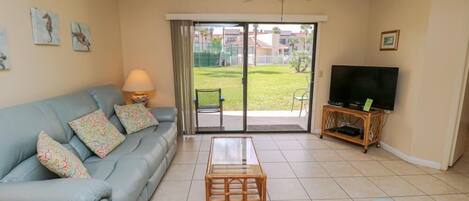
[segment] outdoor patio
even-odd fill
[[[300,118],[299,114],[299,110],[293,111],[248,111],[247,116],[247,127],[248,131],[303,131],[307,130],[308,115],[303,111]],[[219,119],[220,115],[217,113],[207,113],[199,114],[199,131],[238,131],[243,129],[243,122],[242,111],[224,111],[224,121],[223,126],[220,130],[219,123]]]

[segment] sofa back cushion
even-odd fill
[[[92,112],[97,110],[98,108],[93,98],[89,95],[87,91],[82,91],[54,98],[47,101],[47,104],[53,109],[61,123],[64,129],[67,138],[66,142],[70,141],[74,134],[73,130],[71,128],[68,124],[68,122],[72,121]]]
[[[37,102],[13,107],[2,109],[0,109],[0,179],[5,176],[17,166],[25,160],[30,158],[36,154],[36,147],[37,137],[40,131],[48,132],[52,138],[61,143],[67,143],[68,139],[65,134],[64,129],[57,117],[56,113],[48,105],[45,100],[40,102]]]
[[[125,101],[122,93],[120,89],[113,85],[106,85],[94,87],[89,89],[88,92],[94,100],[100,109],[104,112],[106,116],[109,120],[121,133],[125,133],[125,129],[117,117],[115,113],[114,105],[124,105]]]
[[[76,155],[83,161],[93,154],[75,134],[67,123],[87,114],[97,110],[99,103],[99,108],[103,108],[111,122],[120,130],[124,130],[114,113],[114,104],[123,104],[124,100],[120,91],[117,87],[108,85],[106,86],[100,86],[62,96],[56,97],[50,99],[12,107],[0,109],[0,182],[43,180],[58,177],[48,170],[39,163],[36,156],[37,149],[36,145],[38,136],[41,131],[45,131],[55,140],[62,144]]]
[[[36,157],[36,148],[37,138],[41,130],[45,131],[55,140],[62,144],[70,150],[83,161],[93,154],[77,137],[68,124],[68,122],[94,111],[98,109],[96,102],[90,94],[88,90],[84,90],[78,92],[41,101],[12,107],[8,108],[0,109],[0,182],[42,180],[56,177],[56,175],[45,168],[39,163]]]
[[[113,115],[115,114],[114,106],[115,104],[120,105],[126,104],[125,103],[125,102],[122,94],[119,88],[116,87],[112,85],[103,85],[105,86],[101,86],[90,88],[88,91],[89,93],[93,98],[98,106],[105,114],[108,119]]]

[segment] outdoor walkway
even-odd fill
[[[274,131],[296,131],[307,130],[308,115],[303,111],[301,117],[299,117],[299,111],[248,111],[247,118],[248,130],[255,131],[265,130]],[[243,124],[242,111],[224,111],[224,121],[223,130],[227,131],[232,130],[243,130]],[[199,114],[199,122],[200,130],[211,131],[215,131],[220,130],[219,125],[219,113],[212,113],[206,114]]]

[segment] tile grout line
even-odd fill
[[[193,181],[195,173],[196,165],[197,167],[197,161],[200,153],[201,143],[202,143],[200,140],[198,147],[195,161],[193,170],[192,171],[192,176],[190,182],[188,191],[186,195],[186,201],[189,201],[190,191],[191,193]]]
[[[293,174],[294,174],[297,181],[302,187],[304,192],[309,199],[309,200],[313,200],[312,199],[305,187],[296,174],[292,167],[290,163],[286,158],[283,152],[281,151],[280,151],[283,157],[285,158],[286,162],[291,170]]]
[[[319,163],[320,166],[325,170],[326,174],[328,174],[334,183],[348,196],[348,199],[353,200],[353,199],[345,189],[337,182],[335,178],[330,175],[328,171],[327,173],[327,170],[323,165]]]
[[[371,158],[373,159],[365,161],[376,161],[386,169],[390,171],[396,175],[382,175],[385,176],[395,176],[401,179],[408,184],[409,184],[421,191],[425,195],[417,195],[395,196],[393,197],[409,197],[424,196],[428,197],[433,200],[436,200],[431,196],[446,195],[463,195],[468,196],[468,194],[461,191],[451,185],[445,181],[435,176],[439,174],[437,173],[434,174],[423,169],[417,166],[411,165],[414,167],[422,171],[422,174],[403,174],[399,175],[391,169],[383,164],[383,160],[379,160],[373,157]],[[416,186],[403,178],[406,176],[415,176],[417,175],[422,175],[429,176],[456,190],[454,193],[436,194],[428,194]],[[281,149],[278,145],[280,139],[276,139],[270,138],[273,140],[267,140],[274,142],[274,144],[278,146],[278,150],[268,150],[271,151],[279,151],[285,160],[294,175],[296,180],[300,183],[307,196],[310,200],[312,199],[297,174],[293,169],[292,164],[294,161],[287,160],[284,151],[288,151],[290,149]],[[196,172],[196,168],[198,164],[198,159],[200,155],[203,139],[198,140],[199,146],[197,152],[191,179],[190,182],[189,189],[186,196],[186,201],[190,200],[189,199],[191,188],[193,187],[194,181],[199,181],[194,179]],[[370,178],[374,176],[366,176],[362,174],[361,178],[362,177],[366,179],[374,185],[386,195],[392,199],[392,197],[381,188],[374,182]],[[349,198],[347,199],[353,199],[337,182],[336,178],[343,178],[341,177],[334,177],[330,176],[329,172],[325,171],[325,172],[345,193]],[[313,151],[317,149],[307,149],[300,143],[301,139],[295,138],[297,139],[288,139],[288,141],[295,141],[299,143],[303,148],[297,150],[309,151]],[[316,164],[325,169],[321,161],[317,161],[313,155],[312,157]],[[337,154],[343,159],[343,157],[336,151],[341,149],[336,149],[326,144],[330,149],[328,150],[333,150]],[[352,166],[353,168],[358,169],[351,163],[355,161],[344,160],[347,164]],[[468,177],[464,173],[458,172],[454,173]],[[307,163],[312,161],[301,161],[303,162],[296,161],[299,163]],[[398,161],[402,162],[402,160],[384,160],[387,161]],[[304,179],[313,178],[317,178],[315,177],[304,177]],[[260,141],[264,143],[264,140]],[[264,151],[263,149],[258,151]],[[174,166],[174,163],[170,164]]]

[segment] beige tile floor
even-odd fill
[[[253,134],[253,139],[264,169],[268,175],[268,196],[271,201],[309,201],[313,200],[358,201],[387,201],[391,200],[400,201],[469,201],[469,156],[461,159],[455,167],[446,172],[412,165],[381,149],[373,147],[364,155],[360,147],[330,138],[320,139],[315,134]],[[152,201],[205,201],[204,178],[211,135],[199,135],[180,138],[177,155],[153,197]]]

